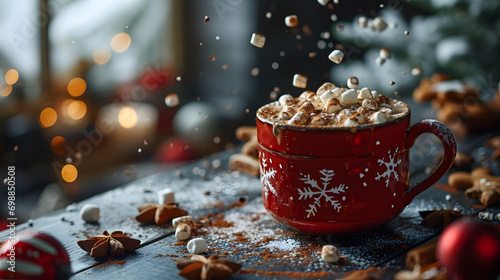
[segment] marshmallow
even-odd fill
[[[311,118],[309,114],[302,111],[298,111],[288,122],[288,124],[295,125],[303,125],[308,124]]]
[[[85,204],[82,208],[80,212],[80,215],[81,219],[85,221],[85,222],[94,223],[98,221],[100,217],[100,209],[97,205],[91,204]]]
[[[317,115],[313,117],[311,121],[310,125],[314,125],[319,126],[326,125],[326,121],[324,117],[325,116],[319,115]]]
[[[285,18],[285,22],[286,26],[290,27],[294,27],[298,26],[298,17],[295,15],[290,15]]]
[[[372,27],[371,25],[372,30],[379,32],[380,32],[386,29],[387,25],[387,24],[382,18],[378,16],[379,17],[374,18],[372,22]]]
[[[335,50],[331,52],[328,57],[330,60],[337,64],[340,64],[344,57],[344,53],[342,51],[338,50]]]
[[[362,103],[362,107],[360,108],[366,108],[370,110],[377,110],[378,106],[377,102],[375,100],[371,99],[364,99]]]
[[[191,235],[191,229],[189,225],[185,224],[179,224],[181,225],[177,226],[175,233],[175,237],[179,240],[187,240]]]
[[[336,98],[340,99],[341,97],[341,95],[343,91],[341,88],[336,88],[332,90],[333,97]]]
[[[390,120],[384,112],[378,111],[380,112],[376,112],[370,116],[371,121],[375,123],[383,123],[388,121],[389,120]]]
[[[257,33],[253,33],[251,38],[250,43],[255,46],[261,48],[264,46],[265,42],[265,36]]]
[[[364,28],[368,27],[367,26],[367,21],[368,21],[366,17],[364,16],[360,16],[357,21],[359,27]]]
[[[320,96],[324,93],[329,90],[333,90],[333,89],[337,88],[334,84],[327,82],[320,86],[316,92],[317,95]]]
[[[376,64],[380,66],[384,64],[386,61],[387,60],[383,58],[379,56],[378,58],[377,56],[375,63],[376,61]]]
[[[307,113],[314,113],[315,109],[313,104],[310,102],[304,102],[300,108],[299,107],[299,111],[301,111]]]
[[[191,240],[190,240],[187,245],[187,250],[188,248],[189,253],[194,254],[200,254],[204,252],[208,249],[208,246],[206,240],[202,238],[196,238]]]
[[[321,6],[326,6],[329,1],[330,0],[317,0],[319,4],[323,5]]]
[[[279,99],[279,102],[281,106],[289,105],[293,105],[294,103],[294,99],[291,95],[287,94],[284,94],[286,95],[282,95]]]
[[[175,218],[172,220],[172,224],[174,228],[176,228],[180,225],[182,224],[186,224],[190,226],[192,229],[196,229],[196,223],[193,218],[192,216],[188,215],[184,216],[183,216]]]
[[[379,95],[380,94],[376,91],[371,91],[371,93],[374,99],[376,99]]]
[[[382,59],[387,59],[391,58],[391,54],[387,48],[381,48],[379,52],[379,57],[384,58]]]
[[[162,205],[166,203],[175,202],[175,199],[173,190],[169,188],[165,188],[157,192],[158,202],[158,204]]]
[[[339,256],[338,251],[336,247],[332,245],[324,245],[322,248],[321,257],[324,262],[329,263],[333,263],[338,262],[339,258]]]
[[[174,107],[178,105],[179,105],[179,98],[177,94],[175,93],[171,93],[166,96],[164,100],[166,105],[169,107]]]
[[[359,84],[359,80],[355,77],[351,76],[353,77],[349,77],[347,81],[347,86],[351,89],[355,89]]]
[[[304,75],[299,74],[295,74],[293,78],[293,86],[300,88],[305,88],[307,87],[307,83],[308,77]]]
[[[335,113],[341,110],[340,102],[339,99],[335,98],[329,98],[326,103],[325,101],[324,111],[327,113]]]
[[[317,96],[315,92],[311,91],[305,91],[299,96],[299,100],[300,99],[306,100],[315,98]]]
[[[357,126],[358,124],[358,122],[354,119],[350,118],[348,119],[344,122],[344,126],[347,127]]]
[[[414,76],[418,76],[422,74],[422,69],[419,67],[415,67],[411,69],[411,74]]]
[[[291,115],[287,112],[285,111],[281,111],[283,112],[280,112],[279,118],[282,120],[290,120],[292,116],[293,115]]]
[[[484,220],[488,220],[492,221],[493,219],[493,213],[487,212],[479,212],[478,214],[478,218]]]
[[[341,103],[344,104],[348,105],[355,104],[358,102],[356,90],[352,89],[349,89],[341,94]]]
[[[358,94],[358,99],[373,99],[373,97],[370,90],[366,87],[365,87],[361,89]]]
[[[332,90],[329,90],[325,92],[320,96],[320,100],[321,99],[323,103],[326,103],[328,99],[335,97],[333,95]]]

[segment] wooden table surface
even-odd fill
[[[450,193],[440,187],[432,187],[418,196],[404,211],[400,216],[387,224],[368,233],[350,237],[310,236],[296,232],[274,220],[265,210],[262,205],[260,179],[242,173],[228,170],[228,158],[232,152],[222,152],[207,158],[138,180],[124,186],[93,197],[76,204],[73,211],[65,209],[37,219],[31,224],[18,225],[18,231],[27,229],[48,232],[58,239],[65,247],[71,259],[71,267],[74,274],[71,279],[183,279],[177,274],[176,261],[188,259],[190,255],[186,249],[186,242],[178,242],[173,235],[174,230],[169,223],[165,225],[141,224],[133,219],[138,213],[136,207],[144,204],[157,202],[156,192],[167,187],[175,191],[176,202],[196,218],[207,217],[213,221],[213,225],[198,230],[197,235],[208,240],[209,248],[205,255],[218,255],[242,263],[243,273],[233,275],[233,279],[286,279],[285,273],[270,273],[277,271],[290,273],[299,272],[304,274],[288,274],[314,279],[314,272],[328,272],[322,279],[335,279],[345,277],[347,272],[374,266],[384,269],[381,279],[392,279],[394,273],[404,268],[405,255],[409,250],[439,236],[440,230],[420,226],[421,219],[418,212],[435,208],[460,208],[465,213],[475,213],[480,211],[473,206],[479,202],[464,197],[463,192]],[[141,248],[111,261],[95,259],[78,247],[76,241],[100,234],[104,231],[122,230],[127,234],[142,241]],[[86,203],[98,204],[101,210],[101,218],[97,224],[86,223],[79,218],[79,210]],[[320,255],[321,247],[326,244],[334,244],[338,249],[343,261],[339,264],[329,265],[321,261]],[[0,240],[7,240],[8,230],[0,233]],[[494,213],[500,212],[498,207],[487,210]],[[447,182],[445,176],[440,182]]]

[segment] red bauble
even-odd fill
[[[479,279],[486,280],[493,279],[500,274],[500,235],[491,227],[483,222],[468,220],[458,220],[449,225],[443,232],[439,238],[436,251],[436,255],[439,262],[446,268],[451,279],[460,280]]]
[[[55,238],[48,234],[39,232],[23,231],[16,233],[15,238],[7,240],[4,245],[0,248],[0,260],[2,264],[0,267],[0,279],[45,279],[49,280],[56,279],[68,279],[71,273],[70,262],[68,255],[64,248]]]

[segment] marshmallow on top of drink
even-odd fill
[[[340,88],[331,83],[327,82],[320,86],[316,92],[310,91],[305,91],[298,97],[294,97],[288,94],[282,95],[279,100],[266,105],[260,108],[257,112],[258,117],[278,125],[320,127],[354,127],[365,125],[384,123],[404,116],[410,110],[404,102],[389,98],[365,87],[359,90],[354,89],[357,87],[358,81],[355,77],[351,77],[347,82],[349,88]]]

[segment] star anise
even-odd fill
[[[105,230],[102,235],[98,235],[87,239],[78,241],[78,245],[85,251],[90,252],[90,256],[97,258],[104,257],[108,255],[112,257],[117,256],[122,254],[126,251],[132,251],[136,249],[141,245],[141,241],[130,237],[126,235],[124,235],[122,231],[115,231],[110,234]]]
[[[182,262],[176,265],[181,270],[178,274],[190,280],[205,280],[218,279],[222,280],[226,279],[231,275],[236,272],[241,268],[241,264],[232,261],[219,259],[219,257],[215,255],[211,256],[207,259],[206,257],[199,255],[193,255],[190,260]]]
[[[420,211],[419,213],[423,220],[420,224],[429,227],[445,227],[454,221],[464,216],[462,213],[452,210],[439,209],[441,210],[429,211]]]
[[[170,203],[166,203],[162,205],[156,204],[149,204],[138,207],[139,212],[140,211],[139,215],[134,218],[140,222],[154,222],[157,224],[162,224],[177,217],[184,216],[188,214],[188,212],[178,207],[178,204],[172,202]]]

